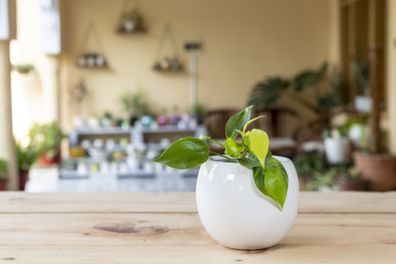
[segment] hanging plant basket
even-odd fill
[[[80,68],[91,69],[108,69],[108,62],[106,58],[102,42],[98,33],[92,21],[88,26],[82,42],[79,54],[80,54],[76,61],[76,66]],[[92,38],[94,44],[95,44],[96,48],[92,49],[91,50],[87,48],[88,42]],[[98,51],[92,51],[96,49]]]
[[[123,5],[117,26],[116,32],[120,34],[127,34],[146,33],[147,31],[144,18],[138,7],[137,1],[132,1],[126,0]]]
[[[163,35],[162,35],[158,44],[155,56],[155,61],[152,67],[154,71],[167,73],[171,73],[184,72],[184,67],[183,63],[177,53],[177,44],[176,39],[169,25],[168,24],[165,28]],[[166,56],[161,55],[161,52],[165,43],[167,40],[171,43],[174,55],[164,55]]]

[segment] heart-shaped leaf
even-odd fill
[[[235,138],[238,134],[239,133],[235,130],[242,130],[242,129],[246,122],[250,121],[253,106],[250,106],[231,116],[229,120],[227,121],[225,129],[226,134],[227,138],[232,137],[230,138]]]
[[[288,176],[286,171],[283,166],[278,160],[271,156],[268,156],[266,160],[266,165],[263,170],[264,184],[264,191],[263,193],[267,196],[271,198],[278,204],[281,209],[283,209],[284,203],[287,195],[288,185]]]
[[[157,158],[154,161],[158,162],[177,169],[187,169],[195,167],[207,161],[209,154],[209,148],[208,144],[204,141],[200,139],[191,137],[186,137],[178,140],[173,143]]]
[[[276,159],[269,155],[266,160],[266,166],[264,170],[262,167],[253,167],[253,173],[254,181],[256,186],[261,193],[270,198],[278,205],[280,209],[283,209],[284,203],[286,198],[288,187],[288,178],[287,173],[280,162]]]
[[[232,138],[227,138],[225,142],[224,141],[225,154],[226,154],[231,157],[236,158],[240,158],[243,154],[243,150],[244,152],[245,148],[242,144],[237,142]]]
[[[244,135],[242,140],[244,145],[249,149],[249,151],[255,155],[264,169],[265,166],[265,159],[267,155],[269,146],[269,139],[268,134],[264,131],[258,129],[254,129],[250,131],[249,131]]]

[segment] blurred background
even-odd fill
[[[234,113],[248,105],[255,105],[255,115],[267,115],[257,126],[267,130],[272,138],[270,147],[273,154],[287,156],[293,160],[299,173],[301,189],[323,191],[351,190],[368,191],[388,191],[396,188],[396,99],[396,2],[390,0],[168,0],[0,0],[0,189],[34,192],[149,191],[194,191],[198,169],[179,171],[151,162],[171,141],[184,136],[208,135],[219,140],[224,139],[224,123]]]

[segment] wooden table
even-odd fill
[[[77,264],[82,263],[181,263],[185,264],[196,263],[302,263],[306,264],[335,263],[359,264],[370,263],[396,263],[396,193],[361,193],[346,192],[342,193],[301,193],[300,212],[292,229],[286,238],[277,246],[269,249],[257,251],[238,251],[225,248],[215,243],[203,229],[197,216],[193,193],[149,193],[52,194],[0,193],[0,263],[52,264],[57,263]]]

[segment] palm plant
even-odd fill
[[[255,105],[255,109],[259,111],[267,111],[274,107],[274,106],[282,96],[287,95],[295,100],[303,106],[317,115],[324,123],[328,123],[328,120],[331,110],[338,106],[342,105],[342,100],[340,92],[342,81],[341,75],[336,75],[328,84],[329,89],[325,92],[321,92],[321,88],[324,83],[328,67],[326,63],[322,63],[318,69],[312,69],[301,71],[292,78],[289,79],[278,76],[271,76],[263,81],[257,83],[252,90],[248,102],[249,105]],[[315,101],[310,101],[302,93],[311,88],[315,94]]]

